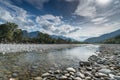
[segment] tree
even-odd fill
[[[12,42],[14,40],[13,35],[14,37],[14,32],[16,32],[18,28],[18,25],[14,23],[6,22],[8,23],[2,24],[0,26],[0,41],[3,42]]]

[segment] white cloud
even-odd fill
[[[7,11],[0,7],[0,18],[3,20],[10,21],[14,19],[11,15],[11,13]]]
[[[101,18],[96,18],[91,20],[91,22],[93,22],[95,24],[103,24],[107,22],[109,20],[104,17],[99,17]]]
[[[96,17],[96,7],[93,5],[90,4],[94,2],[91,0],[83,0],[85,1],[80,1],[79,5],[78,5],[77,9],[76,9],[74,14],[81,16],[87,17],[88,18],[92,18]]]
[[[34,27],[35,30],[35,26],[36,26],[34,22],[32,22],[34,21],[29,18],[33,15],[28,14],[27,11],[26,11],[23,9],[13,5],[5,1],[0,1],[0,3],[4,5],[5,6],[0,5],[0,19],[1,17],[2,21],[7,22],[7,21],[9,22],[13,22],[19,25],[19,27],[23,29],[27,29],[28,31],[32,30],[30,28]]]
[[[25,1],[36,7],[38,9],[39,9],[43,8],[43,4],[49,1],[50,0],[23,0]]]

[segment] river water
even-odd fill
[[[30,76],[35,75],[40,75],[42,73],[47,71],[51,69],[56,69],[68,67],[77,67],[79,65],[79,61],[87,61],[88,57],[94,54],[95,54],[95,52],[99,49],[99,45],[94,45],[90,44],[88,45],[82,45],[79,47],[68,48],[64,49],[56,50],[52,50],[49,52],[29,52],[19,53],[3,54],[5,55],[1,54],[0,55],[0,72],[1,70],[0,78],[1,76],[3,77],[4,75],[8,75],[9,72],[10,74],[14,72],[17,72],[22,75],[23,74],[27,72],[28,73],[33,75]]]

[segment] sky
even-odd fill
[[[120,0],[0,0],[0,24],[7,22],[13,22],[19,25],[19,28],[25,30],[30,31],[28,32],[38,31],[52,35],[64,36],[67,37],[72,38],[76,40],[82,41],[88,38],[95,37],[97,37],[101,35],[115,31],[119,29],[120,29]]]

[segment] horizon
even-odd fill
[[[26,30],[29,32],[38,31],[52,35],[58,35],[67,37],[72,38],[76,40],[82,41],[89,38],[93,37],[97,37],[120,29],[120,14],[120,0],[77,0],[0,0],[0,23],[11,22],[18,24],[19,28]]]

